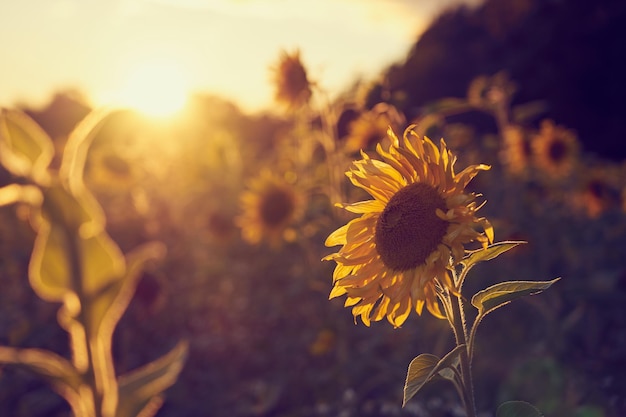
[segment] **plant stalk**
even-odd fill
[[[460,352],[461,375],[462,379],[464,394],[464,405],[466,409],[467,417],[476,417],[476,411],[473,384],[471,370],[471,365],[468,352],[468,339],[465,318],[463,310],[463,305],[462,296],[457,296],[456,303],[449,294],[450,300],[450,304],[452,312],[452,318],[451,322],[457,346],[466,345]]]

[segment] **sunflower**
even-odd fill
[[[395,108],[385,103],[379,103],[370,110],[362,112],[355,120],[351,121],[348,127],[348,134],[345,139],[345,151],[350,154],[357,153],[361,150],[373,150],[378,143],[387,138],[387,130],[390,126],[393,127],[400,124],[401,117]]]
[[[623,182],[623,178],[618,167],[608,164],[606,165],[591,167],[583,171],[584,176],[578,190],[573,194],[574,206],[578,206],[589,218],[595,219],[610,209],[619,207],[621,199],[620,192],[620,187]]]
[[[300,58],[300,52],[297,50],[291,54],[284,51],[282,53],[277,67],[273,69],[274,73],[274,81],[276,88],[275,98],[279,102],[284,103],[291,108],[298,108],[309,102],[312,94],[311,85],[308,79],[306,70]]]
[[[426,137],[420,138],[410,126],[405,132],[401,142],[391,129],[387,132],[392,143],[386,152],[379,144],[376,150],[382,159],[373,159],[361,152],[363,159],[353,162],[353,166],[346,174],[353,184],[369,193],[375,199],[338,206],[362,216],[352,220],[329,235],[325,246],[343,245],[340,250],[323,258],[337,263],[333,276],[334,285],[329,298],[347,295],[345,306],[351,307],[354,317],[360,316],[364,324],[369,326],[371,321],[378,321],[385,317],[395,328],[403,324],[413,308],[420,316],[425,306],[434,317],[443,318],[438,302],[438,292],[447,290],[453,293],[459,293],[450,271],[466,253],[464,245],[471,242],[480,242],[483,247],[493,241],[493,230],[487,219],[475,217],[480,206],[475,201],[477,194],[465,192],[465,187],[479,171],[490,169],[487,165],[471,165],[456,175],[454,171],[455,158],[442,138],[439,148]]]
[[[500,153],[500,158],[507,172],[514,176],[523,176],[529,163],[530,154],[531,154],[530,146],[526,138],[525,130],[521,126],[512,124],[504,127],[502,132],[503,144]]]
[[[544,120],[541,125],[539,133],[534,136],[531,144],[536,166],[555,180],[563,179],[573,172],[578,159],[579,146],[576,134],[572,131],[561,126],[557,126],[550,120]]]
[[[298,193],[295,187],[277,175],[264,171],[261,175],[251,181],[248,189],[241,195],[241,201],[243,213],[235,219],[237,225],[241,228],[243,237],[248,243],[257,244],[266,239],[274,246],[280,245],[283,240],[292,241],[296,232],[290,227],[301,215],[304,207],[302,194]]]

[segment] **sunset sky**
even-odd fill
[[[462,0],[136,0],[23,0],[0,2],[0,106],[10,106],[20,103],[43,105],[55,91],[76,88],[85,93],[92,105],[117,104],[144,106],[169,103],[171,107],[184,100],[188,92],[203,91],[218,94],[236,102],[249,112],[271,107],[273,101],[270,67],[275,64],[282,50],[292,51],[298,49],[312,79],[328,91],[335,92],[345,88],[360,75],[370,79],[391,63],[403,59],[412,44],[431,19],[444,8]],[[464,0],[465,3],[476,4],[478,0]]]

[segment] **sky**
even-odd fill
[[[54,92],[72,89],[80,90],[93,106],[109,104],[162,107],[176,107],[192,92],[206,92],[219,95],[235,102],[245,110],[253,112],[269,108],[273,103],[274,91],[271,82],[271,69],[277,62],[281,52],[298,50],[311,78],[328,92],[344,90],[358,78],[373,79],[386,67],[403,59],[418,36],[432,19],[445,8],[458,3],[476,4],[478,0],[22,0],[0,2],[0,106],[28,105],[44,106]]]

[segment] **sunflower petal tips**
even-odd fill
[[[487,236],[488,242],[490,244],[494,242],[494,231],[493,227],[489,221],[485,218],[481,218],[480,220],[486,236]],[[487,242],[485,242],[482,246],[486,246]]]
[[[345,288],[340,286],[334,286],[329,295],[329,300],[343,295],[347,292]]]

